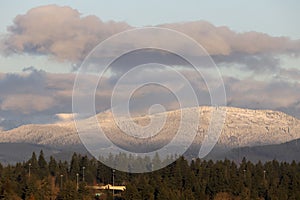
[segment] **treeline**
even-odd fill
[[[31,158],[26,162],[5,166],[0,165],[0,199],[14,200],[25,199],[37,200],[64,199],[68,200],[85,199],[112,199],[112,193],[108,191],[104,191],[100,197],[95,197],[95,192],[89,189],[88,185],[105,184],[112,184],[113,180],[115,185],[126,185],[126,191],[116,194],[115,199],[122,200],[171,200],[180,200],[184,199],[191,200],[195,199],[199,200],[222,199],[239,199],[243,200],[252,199],[283,200],[287,199],[296,200],[300,199],[300,163],[293,162],[291,163],[279,162],[274,160],[263,164],[259,162],[255,164],[250,162],[245,159],[238,165],[232,161],[226,160],[216,162],[196,159],[189,162],[182,157],[178,158],[174,163],[158,171],[140,174],[135,174],[115,171],[93,158],[74,154],[70,162],[64,161],[56,161],[52,156],[49,161],[45,160],[42,150],[38,157],[34,152]]]

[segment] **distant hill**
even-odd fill
[[[0,163],[3,164],[13,164],[17,162],[21,162],[26,161],[31,158],[33,152],[34,152],[38,155],[41,150],[43,150],[46,159],[49,159],[51,155],[52,156],[58,160],[70,160],[71,157],[74,152],[80,153],[83,155],[88,155],[88,153],[84,147],[83,145],[67,146],[63,148],[58,148],[42,145],[33,144],[25,143],[0,143]]]
[[[291,162],[294,160],[298,162],[300,161],[300,139],[298,139],[286,143],[270,145],[258,146],[248,147],[236,148],[228,151],[223,154],[216,155],[209,155],[208,157],[212,158],[215,160],[227,158],[228,159],[236,161],[241,161],[243,157],[253,162],[258,162],[259,160],[263,162],[273,160]]]
[[[257,146],[249,147],[245,147],[230,149],[226,148],[216,145],[210,154],[203,159],[210,160],[208,159],[217,160],[224,160],[225,158],[236,162],[237,163],[241,162],[244,157],[248,160],[255,163],[259,161],[265,162],[266,161],[276,160],[281,161],[291,162],[294,160],[300,163],[300,139],[285,143],[272,145]],[[62,148],[58,148],[42,145],[23,143],[0,143],[0,162],[3,164],[12,164],[17,162],[21,162],[27,160],[31,157],[33,151],[38,154],[42,149],[47,160],[51,156],[55,157],[58,160],[70,160],[72,155],[74,152],[79,153],[83,155],[89,155],[89,154],[83,145],[78,145],[66,146]],[[198,155],[196,150],[193,155],[187,152],[185,156],[190,159]]]

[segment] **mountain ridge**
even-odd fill
[[[273,144],[278,144],[293,140],[300,138],[300,133],[296,130],[300,130],[300,120],[279,111],[265,110],[256,110],[228,107],[219,107],[226,109],[226,117],[222,132],[219,139],[218,144],[231,148],[246,146],[264,145]],[[71,145],[80,144],[80,139],[77,133],[75,123],[46,124],[40,125],[32,124],[24,125],[14,129],[6,131],[0,131],[0,143],[21,143],[21,142],[55,146]],[[169,141],[171,136],[173,136],[178,124],[180,110],[177,110],[164,113],[159,113],[133,118],[139,124],[145,124],[149,123],[149,119],[164,115],[170,118],[165,127],[161,130],[163,137],[157,136],[157,142],[163,144]],[[120,143],[120,145],[127,145],[131,138],[125,138],[123,142],[120,139],[121,130],[112,122],[116,121],[112,117],[111,113],[107,112],[98,114],[97,118],[103,130],[107,132],[111,139]],[[207,132],[210,120],[209,116],[215,108],[203,106],[191,109],[199,109],[201,123],[198,129],[198,134],[195,140],[200,144]]]

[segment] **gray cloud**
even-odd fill
[[[55,106],[55,102],[53,98],[48,96],[35,95],[31,94],[15,94],[13,95],[9,95],[5,97],[1,105],[1,109],[4,110],[9,110],[21,112],[23,114],[29,114],[33,112],[33,111],[38,112],[44,111],[49,109],[49,107],[51,107]]]
[[[12,119],[16,116],[26,118],[33,116],[45,116],[52,117],[60,113],[72,113],[72,92],[75,74],[53,74],[34,70],[28,73],[16,74],[0,74],[0,116],[5,118],[10,115]],[[300,97],[300,83],[292,83],[287,80],[283,80],[259,81],[251,79],[240,80],[232,77],[225,77],[224,81],[226,88],[227,98],[229,106],[243,107],[248,108],[281,110],[300,117],[300,105],[299,101]],[[171,95],[160,89],[156,90],[155,88],[147,87],[136,94],[133,103],[143,102],[140,106],[145,107],[154,103],[161,103],[168,105],[172,108],[178,105],[170,100]],[[182,72],[190,81],[195,90],[201,105],[210,105],[209,95],[205,83],[191,71],[186,70]],[[98,89],[96,95],[96,107],[98,112],[110,108],[110,98],[114,83],[108,81],[104,81],[101,89]],[[158,74],[152,70],[151,73],[137,74],[137,81],[142,80],[146,75],[150,79],[173,80],[172,75],[167,71],[162,71]],[[93,84],[97,82],[97,77],[86,77],[87,84]],[[179,83],[169,83],[172,84],[177,84],[179,89]],[[134,79],[133,82],[127,85],[134,84]],[[157,96],[161,97],[158,100]],[[147,100],[147,105],[144,101]]]
[[[248,71],[252,71],[258,73],[271,73],[269,72],[275,73],[280,70],[280,59],[275,56],[271,54],[265,53],[255,54],[237,53],[233,53],[230,55],[218,55],[212,56],[213,59],[219,67],[225,67],[229,65],[237,64],[239,65],[235,65],[241,70]]]
[[[59,107],[61,108],[65,106],[58,101],[61,99],[54,94],[58,91],[52,91],[48,89],[47,79],[51,78],[46,72],[34,70],[29,73],[15,74],[8,74],[4,75],[0,80],[0,95],[1,103],[0,107],[2,112],[5,111],[9,111],[17,113],[26,115],[34,113],[45,112],[51,112],[51,108],[55,107]]]
[[[48,123],[52,121],[58,120],[57,114],[64,113],[72,113],[72,98],[73,86],[76,74],[71,73],[69,74],[60,74],[48,73],[43,71],[37,70],[34,67],[24,68],[24,73],[0,73],[0,118],[25,121],[30,122],[34,121],[36,123]],[[97,108],[100,110],[107,108],[110,101],[106,102],[97,102]],[[101,91],[97,91],[96,97],[101,98],[110,94],[106,91],[106,87]],[[88,84],[96,83],[97,77],[88,76],[84,81]]]
[[[300,41],[298,40],[293,41],[286,37],[273,37],[266,34],[253,31],[250,32],[240,33],[235,32],[225,26],[217,27],[205,21],[196,21],[194,22],[179,23],[160,25],[163,27],[174,29],[184,33],[188,35],[194,39],[202,45],[212,55],[229,55],[235,53],[243,53],[252,54],[277,52],[278,53],[299,53],[300,49]]]
[[[38,71],[35,67],[31,66],[30,67],[26,67],[22,69],[22,72],[38,72]]]
[[[281,68],[278,74],[276,74],[276,78],[281,79],[283,79],[293,81],[299,81],[300,79],[300,70],[296,68],[292,68],[284,69],[286,68]]]
[[[286,112],[299,118],[300,116],[300,111],[299,102],[300,96],[299,92],[300,88],[300,83],[292,83],[288,80],[282,80],[260,81],[256,81],[252,79],[241,80],[234,78],[225,78],[225,82],[227,95],[228,99],[228,105],[231,106],[258,109],[267,109],[278,110]]]
[[[18,15],[14,20],[14,24],[8,28],[9,34],[5,40],[5,44],[7,53],[16,52],[16,53],[23,52],[31,54],[44,54],[51,55],[60,60],[66,60],[75,62],[82,59],[94,46],[108,37],[114,34],[127,29],[131,27],[123,22],[116,22],[112,21],[106,22],[101,21],[98,17],[92,15],[84,17],[76,10],[66,6],[62,7],[54,5],[50,5],[33,8],[23,15]]]

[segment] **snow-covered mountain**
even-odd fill
[[[278,144],[300,138],[300,120],[281,112],[268,110],[254,110],[228,107],[225,108],[220,108],[226,110],[226,118],[218,144],[231,148],[246,146],[252,146],[274,144]],[[81,143],[74,123],[67,123],[40,125],[26,125],[7,131],[0,131],[0,143],[26,143],[39,144],[56,147],[62,147],[66,145],[76,145]],[[152,120],[159,120],[164,117],[167,119],[165,124],[155,136],[151,137],[151,142],[161,145],[171,140],[176,132],[180,123],[181,110],[178,110],[145,116],[135,117],[134,120],[137,124],[146,125]],[[110,139],[122,146],[137,145],[144,141],[141,139],[138,140],[123,133],[116,125],[115,121],[112,117],[111,113],[106,112],[96,115],[101,127]],[[200,107],[198,108],[190,108],[191,112],[198,110],[200,115],[200,124],[197,130],[198,135],[196,139],[197,144],[201,142],[207,133],[210,121],[210,117],[214,107]],[[121,119],[122,127],[126,127],[127,131],[135,132],[132,127],[126,125],[128,119]],[[150,133],[143,133],[139,132],[138,134],[148,136]],[[147,129],[149,132],[158,131],[154,129]],[[92,125],[87,125],[91,128],[97,126],[97,124]],[[83,122],[89,123],[89,119]],[[187,127],[189,121],[185,121]],[[185,134],[190,134],[187,130]]]

